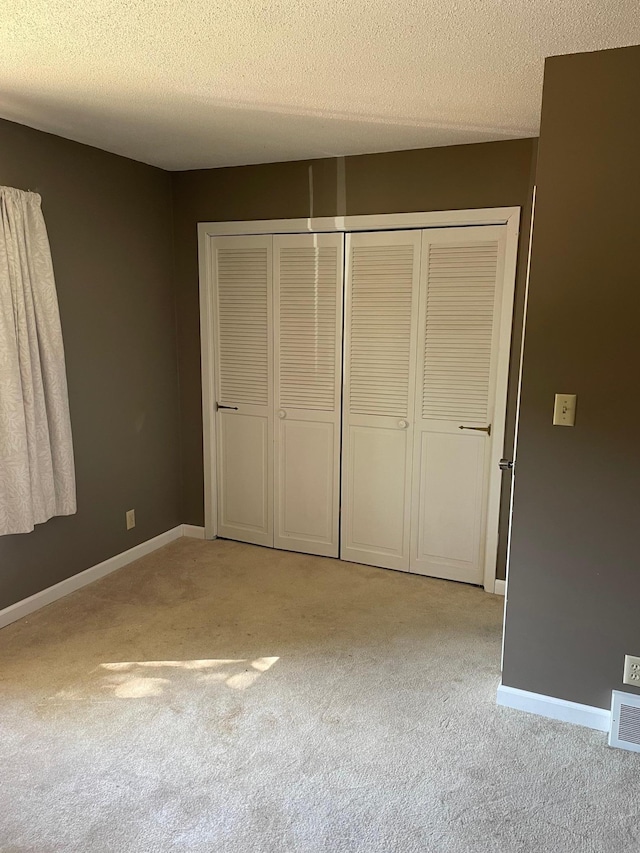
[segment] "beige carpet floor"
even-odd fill
[[[639,853],[640,756],[607,748],[603,734],[496,707],[503,600],[468,586],[228,542],[180,540],[0,632],[0,850],[15,853],[110,853],[188,851],[196,853],[534,853]]]

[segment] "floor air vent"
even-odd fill
[[[612,691],[611,727],[608,745],[640,753],[640,695],[617,691]]]

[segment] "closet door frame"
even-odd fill
[[[205,539],[215,539],[217,535],[217,487],[214,372],[216,342],[214,338],[215,322],[212,282],[213,268],[213,250],[211,238],[226,235],[252,235],[418,229],[472,225],[507,225],[502,306],[500,317],[500,339],[502,343],[498,357],[495,416],[493,421],[490,466],[491,474],[487,506],[487,525],[484,587],[487,592],[505,593],[505,581],[496,581],[496,569],[500,499],[503,478],[497,464],[503,454],[511,335],[521,207],[501,207],[464,210],[306,218],[298,219],[198,223],[199,282],[202,382],[204,485],[205,522],[203,535]],[[195,527],[190,532],[198,535],[202,528]]]

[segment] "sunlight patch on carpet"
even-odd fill
[[[101,664],[98,669],[102,672],[102,690],[111,691],[116,698],[139,698],[159,696],[172,684],[171,678],[151,674],[148,670],[181,670],[195,673],[196,681],[212,684],[222,684],[234,690],[244,690],[250,687],[280,659],[276,656],[265,656],[252,659],[212,659],[133,661],[108,662]]]

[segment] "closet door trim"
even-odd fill
[[[301,219],[286,219],[198,223],[200,247],[204,248],[202,242],[207,236],[238,235],[271,235],[292,233],[352,232],[359,231],[394,230],[404,230],[471,225],[497,225],[512,224],[518,230],[520,214],[520,207],[500,207],[443,211],[438,211],[386,214],[360,215],[352,215],[341,217],[313,217]]]

